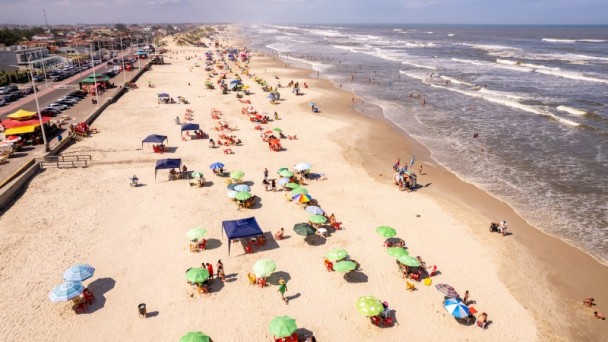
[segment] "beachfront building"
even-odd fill
[[[6,47],[4,51],[0,51],[0,70],[11,70],[16,68],[9,66],[14,65],[18,65],[26,67],[31,63],[35,68],[42,69],[43,63],[46,67],[62,63],[64,61],[58,56],[49,54],[49,51],[44,47],[24,48],[21,46]]]

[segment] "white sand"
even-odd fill
[[[305,96],[296,97],[287,88],[280,91],[285,101],[275,107],[269,104],[259,85],[245,78],[256,94],[249,97],[257,111],[278,111],[282,119],[267,126],[282,128],[287,135],[297,134],[298,140],[283,140],[284,152],[271,152],[245,116],[239,113],[242,106],[234,96],[204,89],[206,74],[202,67],[189,70],[196,62],[203,65],[205,61],[183,60],[190,52],[168,60],[172,65],[155,66],[138,81],[142,87],[125,95],[117,104],[110,106],[93,125],[102,132],[69,148],[64,154],[92,154],[94,164],[86,169],[47,169],[35,178],[24,195],[0,219],[0,335],[4,341],[45,340],[136,341],[176,341],[188,331],[204,331],[216,341],[269,341],[268,323],[275,315],[291,315],[300,327],[313,332],[319,341],[407,340],[535,340],[537,332],[532,316],[518,303],[501,282],[492,251],[470,234],[468,224],[449,213],[422,191],[399,193],[392,184],[374,182],[362,168],[351,166],[343,157],[344,148],[327,138],[337,132],[351,130],[354,142],[365,128],[309,112],[308,103],[315,100],[323,111],[331,111],[329,99],[334,90],[314,88],[319,82],[311,79]],[[436,264],[441,272],[432,282],[451,284],[462,294],[468,289],[478,311],[486,311],[493,322],[487,330],[459,325],[442,307],[443,294],[418,282],[418,291],[410,293],[374,228],[380,225],[394,226],[407,244],[411,255],[420,255],[429,265]],[[333,233],[322,246],[310,246],[291,229],[295,223],[306,221],[309,214],[295,204],[286,201],[282,192],[265,192],[261,183],[264,166],[274,175],[279,167],[291,167],[302,160],[312,163],[314,172],[326,173],[327,181],[309,181],[308,190],[328,212],[334,213],[347,229]],[[63,270],[80,261],[96,266],[95,276],[88,282],[98,298],[86,315],[76,315],[67,303],[51,303],[46,294],[60,282]],[[181,141],[179,129],[173,119],[192,107],[195,121],[215,139],[210,111],[212,107],[222,110],[224,120],[241,129],[235,132],[245,146],[233,147],[234,155],[224,155],[221,149],[208,149],[208,140]],[[255,216],[264,231],[274,232],[284,226],[289,239],[269,242],[265,249],[246,256],[239,244],[233,244],[230,258],[221,231],[221,220],[241,218]],[[181,158],[190,170],[201,170],[213,184],[201,189],[188,186],[187,181],[168,182],[165,170],[154,180],[154,162],[159,158],[148,145],[141,150],[141,139],[152,133],[169,135],[169,146],[178,149],[162,157]],[[252,192],[262,198],[260,208],[239,211],[227,197],[224,179],[213,176],[207,166],[216,161],[224,162],[228,171],[239,169],[245,171],[245,180],[255,182]],[[214,281],[211,295],[193,295],[184,278],[185,269],[220,259],[224,262],[226,274],[233,280],[222,285]],[[277,271],[288,280],[289,305],[283,303],[275,285],[264,289],[248,285],[247,274],[259,258],[271,258],[277,262]],[[355,310],[354,304],[361,295],[373,295],[389,303],[399,325],[384,329],[375,327]],[[339,274],[325,271],[322,257],[332,247],[344,247],[361,266],[365,282],[349,283]],[[195,226],[207,227],[210,249],[201,253],[189,253],[184,232]],[[290,78],[291,69],[273,69],[266,65],[253,71],[275,85],[274,74],[279,75],[284,86]],[[157,105],[156,93],[164,91],[189,98],[191,105]],[[158,312],[157,316],[139,320],[136,305],[146,303],[149,312]],[[144,186],[130,189],[128,177],[135,174]],[[157,85],[153,90],[144,86],[150,81]]]

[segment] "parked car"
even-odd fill
[[[13,101],[13,97],[10,95],[4,95],[0,96],[0,98],[4,100],[6,104],[7,103],[11,102]]]
[[[41,82],[45,80],[43,79],[45,79],[43,75],[37,75],[35,76],[34,77],[34,81],[37,82]]]
[[[23,95],[20,91],[15,91],[8,94],[7,95],[11,96],[11,101],[16,101],[24,96]]]
[[[85,91],[81,90],[75,90],[71,92],[67,95],[74,96],[75,96],[83,98],[87,96],[89,94]]]
[[[65,97],[57,101],[60,103],[68,102],[69,103],[72,105],[73,105],[77,104],[80,99],[76,99],[68,97]]]
[[[34,92],[34,88],[32,87],[28,87],[21,89],[22,94],[27,95],[32,94]],[[36,91],[40,90],[37,87],[36,86]]]
[[[0,88],[0,95],[5,95],[18,90],[17,86],[13,85],[10,85]]]
[[[75,103],[74,102],[63,99],[58,99],[58,100],[54,102],[57,103],[62,104],[68,107],[72,107]]]
[[[42,108],[40,112],[42,116],[50,116],[54,117],[61,113],[61,110],[53,108],[48,108]]]
[[[0,98],[0,106],[2,106],[6,104],[7,103],[5,99],[4,101],[4,98]]]
[[[52,103],[48,105],[47,108],[58,109],[61,111],[68,109],[68,106],[58,103]]]

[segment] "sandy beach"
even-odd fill
[[[168,65],[155,66],[137,82],[156,84],[155,88],[142,87],[125,95],[101,115],[93,125],[101,132],[70,147],[63,154],[91,154],[93,162],[87,169],[46,169],[34,178],[24,194],[0,218],[0,310],[3,314],[0,331],[3,340],[176,341],[188,331],[203,331],[215,341],[269,341],[268,322],[278,314],[294,317],[302,335],[311,332],[320,341],[368,341],[392,339],[526,341],[541,340],[597,340],[607,332],[606,323],[593,318],[593,309],[583,308],[582,298],[595,296],[600,311],[608,312],[608,296],[603,289],[607,268],[573,247],[531,228],[511,208],[434,164],[427,150],[385,122],[354,112],[350,94],[332,86],[329,81],[313,78],[309,71],[288,67],[274,58],[255,54],[249,72],[275,85],[278,80],[285,86],[291,79],[310,85],[300,97],[281,87],[281,104],[271,105],[260,85],[242,74],[253,94],[245,97],[259,113],[278,113],[281,119],[264,125],[269,129],[280,127],[285,135],[297,135],[297,140],[281,139],[284,151],[272,152],[241,109],[244,105],[231,93],[205,89],[204,60],[196,59],[209,49],[173,46],[169,41]],[[306,187],[326,212],[335,214],[345,227],[310,245],[291,228],[309,217],[302,207],[285,199],[284,191],[266,192],[262,183],[264,167],[277,179],[276,170],[304,161],[312,164],[312,171],[326,176],[321,180],[309,180]],[[431,287],[416,282],[417,291],[407,292],[405,282],[374,228],[381,225],[393,226],[412,254],[439,268]],[[84,282],[97,296],[86,314],[75,314],[68,303],[51,303],[47,293],[60,282],[64,269],[82,261],[97,268],[93,278]],[[210,113],[213,107],[222,112],[221,119],[236,129],[233,133],[244,145],[230,147],[235,154],[223,154],[223,148],[209,149],[208,139],[182,140],[175,116],[182,118],[187,107],[193,110],[193,120],[216,141],[218,133]],[[287,239],[269,242],[246,255],[240,243],[233,243],[228,256],[228,241],[222,234],[222,221],[255,216],[267,237],[284,226]],[[459,324],[442,306],[443,296],[433,284],[448,283],[462,294],[468,289],[477,312],[487,312],[491,323],[486,330]],[[213,175],[208,165],[217,161],[224,163],[227,171],[242,170],[255,195],[260,197],[253,209],[239,209],[227,196],[226,179]],[[412,193],[400,192],[392,182],[392,164],[398,156],[404,160],[414,152],[425,171],[417,180],[423,186]],[[184,271],[205,262],[216,264],[221,258],[228,281],[212,280],[210,294],[198,294],[186,283]],[[355,301],[366,294],[388,302],[397,325],[378,329],[356,310]],[[202,188],[191,187],[187,180],[168,181],[168,171],[153,172],[156,159],[180,157],[189,170],[203,171],[208,185]],[[334,247],[344,248],[361,265],[354,281],[336,272],[327,272],[322,261],[326,252]],[[266,257],[275,261],[278,269],[270,278],[271,287],[250,286],[247,277],[255,261]],[[196,226],[207,228],[208,249],[197,254],[189,251],[185,232]],[[170,151],[160,156],[140,140],[152,133],[167,135]],[[505,238],[487,232],[489,221],[507,218],[514,234]],[[159,104],[156,96],[161,92],[187,97],[191,104]],[[289,304],[283,303],[277,290],[277,279],[287,280]],[[137,305],[145,302],[150,318],[138,318]],[[131,188],[128,179],[136,174],[142,186]],[[311,113],[309,102],[316,102],[321,113]],[[224,39],[235,41],[233,30],[226,30]],[[228,62],[234,72],[241,73],[232,62]]]

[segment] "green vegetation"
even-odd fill
[[[29,29],[21,29],[17,28],[13,29],[3,28],[5,29],[0,30],[0,44],[4,44],[8,46],[14,45],[24,40],[31,40],[34,35],[44,33],[44,29],[40,27],[36,27]]]

